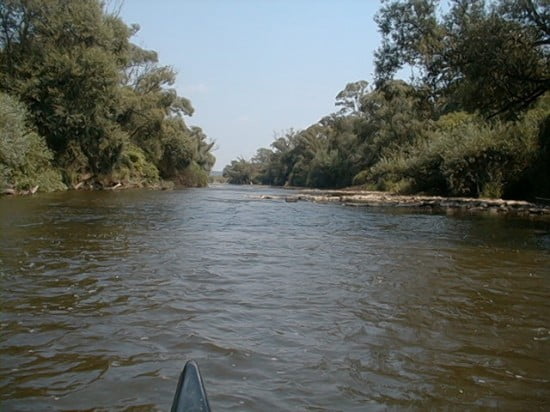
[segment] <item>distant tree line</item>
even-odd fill
[[[302,131],[291,130],[276,138],[269,148],[261,148],[251,160],[237,159],[224,169],[224,174],[231,183],[304,186],[325,188],[361,185],[368,188],[406,193],[427,193],[445,195],[533,198],[550,196],[550,3],[545,0],[451,0],[444,9],[438,0],[386,0],[375,18],[383,41],[375,53],[376,72],[373,86],[362,80],[349,84],[336,97],[336,104],[341,109]],[[396,79],[395,74],[403,67],[413,73],[409,82]]]
[[[129,40],[139,29],[137,25],[128,26],[114,13],[107,11],[100,0],[1,0],[0,5],[0,189],[8,187],[22,190],[37,185],[42,191],[77,186],[85,181],[91,186],[104,187],[117,183],[140,186],[157,184],[163,180],[194,186],[205,185],[215,160],[211,152],[213,144],[199,127],[188,127],[183,118],[194,113],[190,100],[178,95],[173,87],[177,73],[170,67],[159,65],[156,52],[137,47]]]

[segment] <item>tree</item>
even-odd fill
[[[53,153],[55,164],[63,170],[67,183],[74,184],[81,175],[92,175],[97,184],[103,185],[133,173],[139,174],[135,178],[149,180],[155,176],[179,180],[185,174],[185,181],[204,181],[215,160],[211,152],[213,145],[200,129],[187,128],[183,117],[192,115],[193,108],[189,100],[178,95],[173,87],[177,75],[171,67],[159,65],[155,51],[144,50],[130,42],[130,37],[138,31],[138,26],[128,26],[116,16],[106,12],[100,0],[7,0],[0,3],[0,89],[19,98],[28,108],[30,119]]]
[[[228,183],[235,184],[250,184],[254,183],[255,179],[256,172],[254,165],[242,158],[232,161],[230,165],[226,166],[222,171],[223,177],[227,178]]]
[[[343,106],[339,113],[342,115],[347,115],[358,114],[361,110],[361,102],[364,97],[368,91],[368,82],[363,80],[346,84],[346,88],[337,94],[335,106]]]
[[[261,149],[251,163],[242,160],[232,167],[253,182],[257,175],[262,182],[277,185],[340,187],[352,184],[364,184],[377,189],[411,193],[422,192],[446,195],[531,197],[548,193],[549,87],[550,6],[547,0],[451,0],[444,10],[438,0],[385,0],[376,20],[382,34],[382,43],[376,54],[376,79],[374,88],[369,88],[366,81],[350,82],[336,97],[336,106],[342,108],[307,128],[277,136],[269,149]],[[394,79],[396,71],[409,66],[414,74],[409,82]]]
[[[452,0],[448,12],[438,11],[439,0],[394,0],[385,2],[376,19],[383,37],[382,45],[376,52],[376,74],[378,87],[391,78],[398,69],[407,65],[417,72],[415,84],[429,89],[431,98],[444,99],[443,112],[459,109],[478,111],[489,117],[501,114],[510,118],[517,118],[520,112],[532,106],[550,87],[550,32],[547,21],[550,14],[550,5],[546,0],[496,1],[470,0]]]
[[[19,96],[28,107],[39,133],[44,136],[60,162],[72,141],[86,157],[86,163],[79,166],[96,174],[109,172],[123,150],[124,138],[115,120],[117,108],[120,66],[117,65],[128,46],[129,31],[121,21],[104,15],[99,2],[79,0],[69,2],[58,0],[51,1],[39,0],[20,1],[10,0],[2,3],[0,10],[0,24],[2,28],[1,46],[0,82],[5,91]]]

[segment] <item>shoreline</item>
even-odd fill
[[[550,219],[550,205],[518,200],[490,199],[486,198],[450,197],[415,195],[400,195],[386,192],[350,189],[331,190],[311,189],[302,189],[292,188],[297,194],[281,195],[260,195],[259,199],[278,200],[289,202],[308,201],[318,203],[337,203],[349,206],[374,207],[385,207],[402,208],[440,213],[444,212],[449,214],[456,213],[488,214],[493,215],[538,217]]]
[[[0,197],[8,197],[31,196],[37,194],[68,192],[93,192],[112,191],[137,190],[157,190],[161,191],[172,190],[176,188],[182,187],[186,188],[191,186],[178,185],[171,181],[161,181],[157,183],[129,182],[118,182],[110,186],[95,183],[79,182],[79,183],[61,190],[47,191],[39,191],[40,187],[36,186],[27,190],[20,190],[9,187],[0,189]]]

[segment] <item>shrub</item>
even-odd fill
[[[196,162],[192,161],[189,166],[182,170],[178,174],[175,178],[176,183],[188,187],[203,187],[208,185],[208,181],[209,177],[208,172],[199,166]]]
[[[28,114],[23,104],[5,93],[0,93],[0,186],[11,187],[20,190],[27,190],[36,186],[42,191],[62,190],[66,188],[62,181],[60,172],[53,168],[51,162],[54,154],[47,148],[44,138],[38,135],[27,123]]]
[[[540,122],[533,120],[533,116],[527,115],[517,122],[487,121],[473,114],[457,112],[442,117],[430,128],[426,130],[411,144],[396,148],[371,168],[358,174],[354,180],[358,183],[374,183],[385,188],[399,188],[399,191],[426,192],[434,194],[465,196],[501,197],[509,186],[515,182],[533,161],[537,152],[537,140]]]
[[[147,160],[147,156],[143,150],[134,144],[129,144],[123,151],[120,160],[113,173],[113,181],[123,181],[135,183],[140,185],[144,183],[147,184],[159,183],[159,172],[154,164]]]

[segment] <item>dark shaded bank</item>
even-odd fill
[[[386,192],[348,189],[338,190],[305,189],[296,191],[296,193],[285,195],[260,195],[259,199],[283,200],[287,202],[309,201],[323,203],[340,203],[351,206],[382,207],[398,207],[438,212],[452,213],[456,212],[477,213],[484,213],[498,215],[526,216],[550,219],[550,205],[517,200],[490,199],[458,197],[399,195]]]

